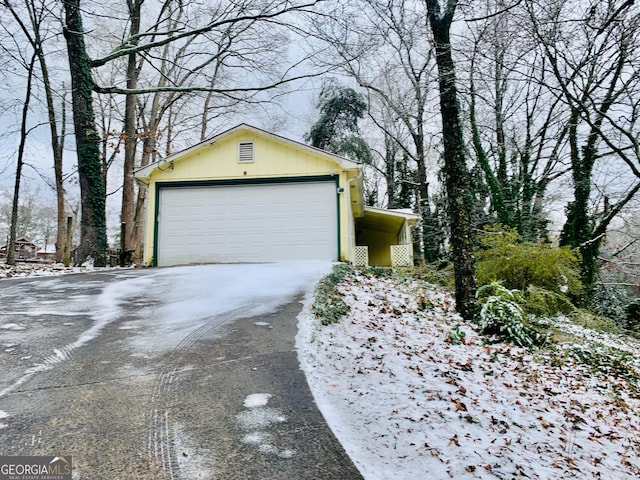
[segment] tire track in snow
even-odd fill
[[[107,325],[120,318],[123,310],[121,306],[129,297],[134,295],[148,283],[152,282],[152,275],[133,279],[129,278],[105,285],[97,296],[95,303],[87,301],[87,305],[93,306],[93,311],[87,307],[88,312],[74,312],[75,315],[89,314],[94,321],[93,325],[78,336],[76,340],[62,347],[53,350],[52,354],[44,358],[42,362],[26,370],[23,375],[12,384],[0,391],[0,399],[10,394],[36,374],[50,370],[61,363],[71,360],[74,350],[78,349],[97,337]]]
[[[160,462],[165,480],[174,480],[179,478],[179,465],[175,445],[176,441],[173,434],[176,430],[171,419],[170,410],[168,406],[174,382],[182,367],[181,360],[191,349],[199,339],[211,332],[224,326],[233,320],[239,319],[244,308],[240,307],[215,316],[217,321],[204,323],[182,339],[182,340],[168,356],[168,365],[157,377],[152,392],[149,430],[147,447],[149,460]]]

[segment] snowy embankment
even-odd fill
[[[42,277],[57,276],[72,273],[82,273],[96,270],[91,262],[84,263],[83,266],[73,267],[66,267],[60,263],[42,263],[38,262],[28,263],[18,263],[13,266],[5,264],[3,261],[0,261],[0,279],[11,278],[23,278]],[[100,268],[99,270],[111,269],[109,268]]]
[[[572,344],[533,352],[504,343],[489,343],[455,313],[452,297],[440,289],[402,280],[358,274],[347,278],[339,287],[351,312],[337,324],[321,327],[307,306],[299,318],[298,353],[315,398],[328,423],[367,480],[507,478],[553,479],[584,478],[628,479],[640,477],[640,405],[634,378],[624,377],[625,369],[599,369],[562,352],[572,351],[594,352],[613,347],[622,354],[637,373],[639,344],[631,339],[599,334],[562,321],[555,327],[571,338]],[[576,349],[576,343],[586,345],[584,350]]]

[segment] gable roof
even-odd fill
[[[222,139],[241,131],[246,131],[292,146],[332,160],[342,168],[346,170],[359,168],[360,163],[326,151],[261,129],[245,123],[242,123],[194,145],[170,155],[164,158],[134,171],[134,177],[139,180],[147,179],[155,169],[160,167],[190,153],[208,145],[212,145]]]

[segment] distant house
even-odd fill
[[[37,252],[37,258],[41,260],[47,261],[51,261],[55,259],[56,252],[56,248],[54,244],[49,244],[44,247],[40,248]]]
[[[23,237],[16,240],[14,249],[15,253],[15,258],[19,260],[29,260],[37,258],[37,254],[39,247],[29,239]],[[8,244],[6,244],[0,247],[0,257],[6,257],[7,254]]]
[[[135,176],[140,185],[147,190],[144,250],[144,264],[161,266],[200,263],[235,262],[263,262],[304,259],[339,261],[386,266],[411,264],[413,257],[411,230],[419,217],[407,212],[365,207],[361,165],[350,160],[262,130],[248,125],[242,124],[196,145],[138,170]]]

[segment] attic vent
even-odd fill
[[[239,142],[238,147],[238,163],[245,163],[254,162],[254,142]]]

